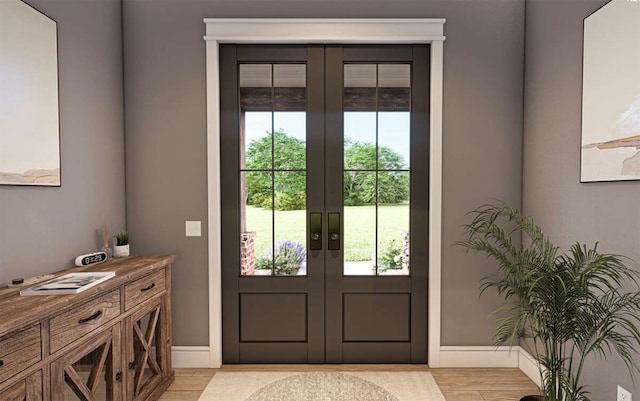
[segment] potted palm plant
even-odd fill
[[[468,251],[484,254],[498,263],[497,273],[482,278],[481,294],[488,289],[495,289],[508,303],[492,313],[500,315],[494,334],[495,345],[518,343],[534,357],[538,364],[542,384],[540,400],[559,401],[588,401],[588,390],[581,382],[584,363],[589,355],[605,358],[614,351],[622,358],[632,376],[640,371],[636,357],[640,349],[640,332],[636,326],[640,317],[640,293],[638,285],[639,274],[624,264],[629,261],[622,256],[598,252],[596,243],[592,248],[577,242],[564,254],[546,237],[530,217],[503,203],[493,205],[484,205],[471,212],[473,219],[465,228],[464,239],[455,243]],[[626,292],[621,288],[632,288],[633,292]],[[531,396],[522,399],[535,400]]]
[[[129,239],[129,235],[127,231],[122,231],[115,235],[116,240],[116,244],[114,247],[114,257],[128,257],[130,253]]]

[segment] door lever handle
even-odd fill
[[[311,212],[309,216],[309,228],[310,232],[309,249],[312,250],[322,250],[322,213],[318,212]]]
[[[340,236],[341,228],[340,213],[332,212],[328,214],[328,230],[329,234],[328,239],[328,250],[340,250],[341,246],[341,240]]]

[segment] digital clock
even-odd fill
[[[96,253],[81,255],[76,258],[75,261],[76,266],[86,266],[101,263],[107,261],[107,256],[105,252],[96,252]]]

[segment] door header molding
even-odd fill
[[[430,367],[440,367],[441,288],[442,186],[442,130],[443,108],[443,45],[445,38],[443,34],[445,19],[230,19],[208,18],[203,20],[206,26],[206,62],[208,219],[209,324],[209,366],[217,368],[222,365],[222,291],[221,272],[220,133],[220,98],[219,43],[290,44],[304,43],[377,44],[430,44],[431,59],[430,80],[430,161],[429,198],[429,264],[428,359]]]
[[[204,20],[206,27],[205,41],[216,41],[220,43],[326,43],[352,44],[357,43],[393,44],[413,43],[430,43],[434,41],[444,41],[443,30],[445,19],[224,19],[208,18]]]

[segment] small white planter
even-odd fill
[[[114,248],[114,257],[118,258],[123,257],[128,257],[130,254],[130,245],[128,244],[126,245],[119,245],[121,246],[115,245]]]

